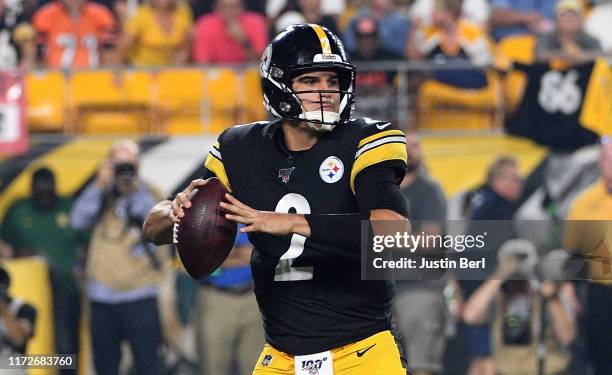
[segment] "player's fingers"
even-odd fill
[[[232,204],[224,202],[220,202],[220,206],[225,209],[235,214],[246,217],[254,217],[256,216],[253,211],[252,209],[246,209],[237,205]]]
[[[194,181],[193,179],[187,188],[190,192],[197,187],[205,185],[208,181],[203,179],[195,179]]]
[[[244,233],[257,232],[258,230],[256,224],[253,224],[240,228],[240,232]]]
[[[229,220],[244,224],[251,224],[255,221],[251,218],[250,218],[238,215],[229,214],[225,214],[225,217]]]
[[[232,195],[228,193],[226,193],[225,196],[228,201],[233,204],[244,209],[251,210],[252,210],[252,208],[241,202],[236,198]]]

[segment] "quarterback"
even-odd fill
[[[403,352],[391,323],[390,311],[393,289],[392,281],[362,281],[360,275],[360,240],[361,220],[408,222],[406,204],[398,186],[404,175],[406,166],[405,136],[388,122],[351,117],[355,99],[354,89],[356,73],[338,37],[325,28],[314,24],[290,25],[272,41],[263,54],[260,64],[260,73],[265,107],[278,119],[233,127],[223,132],[208,154],[203,177],[217,176],[230,192],[222,206],[228,211],[227,218],[242,224],[254,246],[251,261],[257,299],[263,319],[267,342],[253,372],[257,375],[277,374],[360,375],[398,375],[407,373]],[[189,193],[206,182],[198,178],[172,200],[161,202],[152,209],[144,226],[145,235],[155,243],[170,243],[172,224],[185,214],[181,208],[190,206]]]

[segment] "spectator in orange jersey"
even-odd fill
[[[189,7],[185,2],[174,0],[152,0],[138,7],[135,15],[128,20],[122,36],[118,45],[117,62],[128,62],[136,66],[158,66],[174,64],[185,64],[188,60],[191,41],[192,15]]]
[[[60,0],[49,3],[38,10],[33,16],[33,24],[39,36],[38,43],[42,45],[44,52],[44,63],[51,68],[95,68],[105,61],[105,52],[112,45],[116,24],[112,13],[104,6],[84,0]]]

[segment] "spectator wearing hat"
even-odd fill
[[[556,5],[555,12],[555,30],[546,34],[540,35],[537,40],[535,52],[537,60],[542,60],[547,61],[553,58],[561,59],[570,64],[578,64],[595,59],[595,57],[603,55],[603,51],[598,40],[586,33],[583,29],[583,5],[577,0],[562,0]]]
[[[390,107],[393,103],[392,96],[394,92],[394,80],[396,76],[396,72],[392,70],[369,69],[365,68],[361,69],[356,79],[356,89],[360,94],[360,105],[359,110],[372,116],[386,116],[393,111]],[[354,62],[358,64],[379,61],[402,60],[403,56],[391,51],[384,47],[380,40],[379,27],[378,22],[372,18],[365,17],[360,19],[355,23],[356,51],[351,55]]]
[[[63,354],[78,353],[80,310],[80,293],[76,278],[79,260],[79,238],[77,232],[70,226],[70,214],[73,203],[72,199],[61,197],[57,195],[55,174],[48,168],[42,166],[33,173],[31,183],[31,195],[14,203],[9,209],[2,225],[2,238],[13,247],[17,256],[42,255],[48,263],[52,288],[56,352]]]
[[[404,45],[408,39],[411,26],[409,19],[398,11],[392,0],[368,0],[353,19],[350,21],[343,38],[347,50],[352,56],[357,49],[357,42],[356,27],[360,19],[365,18],[370,18],[376,20],[378,24],[379,40],[384,48],[396,54],[404,55]]]

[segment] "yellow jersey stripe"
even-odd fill
[[[330,45],[328,38],[323,29],[319,25],[315,24],[309,24],[310,27],[313,28],[317,35],[321,44],[322,52],[324,54],[332,54],[331,48]]]
[[[385,143],[377,147],[371,149],[361,154],[355,161],[352,168],[350,179],[350,187],[354,194],[355,191],[355,179],[358,174],[366,168],[375,164],[390,160],[399,160],[405,162],[406,164],[407,158],[405,143],[397,142],[392,143]]]
[[[215,174],[224,185],[230,193],[232,190],[222,161],[220,160],[211,153],[210,152],[205,162],[204,166]]]
[[[219,141],[216,141],[213,146],[215,149],[220,150],[220,145]]]
[[[404,133],[400,130],[388,130],[378,133],[374,134],[361,140],[358,145],[358,148],[362,147],[365,144],[383,137],[392,135],[395,136],[404,136]]]

